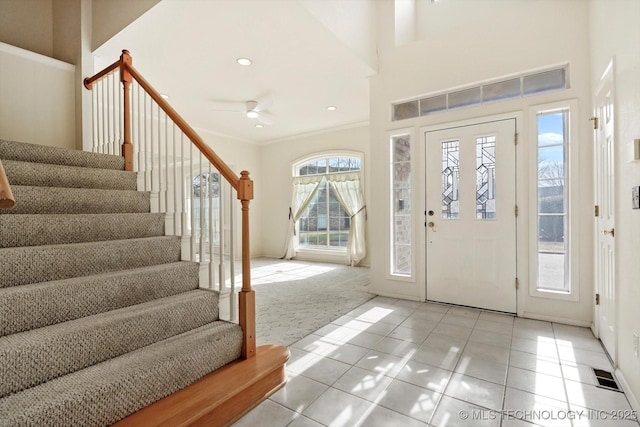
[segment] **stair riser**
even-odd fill
[[[52,425],[102,426],[111,424],[140,409],[190,384],[239,357],[241,348],[242,332],[239,326],[222,322],[204,327],[88,368],[7,397],[0,400],[0,425]]]
[[[0,378],[4,378],[0,385],[0,397],[23,390],[41,383],[124,354],[184,332],[195,329],[217,320],[218,310],[218,300],[216,291],[196,290],[176,297],[172,297],[61,324],[0,338]]]
[[[61,165],[118,170],[124,170],[124,157],[111,155],[86,152],[82,151],[15,142],[12,141],[0,140],[0,159]]]
[[[105,169],[97,169],[26,162],[3,160],[3,164],[9,181],[13,185],[52,187],[111,189],[136,191],[137,182],[136,172],[129,172]]]
[[[13,208],[0,210],[0,214],[78,214],[107,213],[150,213],[150,193],[144,192],[117,190],[81,189],[46,187],[12,186],[12,189],[16,203]]]
[[[0,248],[62,244],[151,237],[164,235],[165,214],[84,214],[70,215],[56,214],[44,215],[32,214],[0,215]]]
[[[0,265],[7,266],[0,278],[0,288],[85,276],[180,261],[180,236],[167,236],[162,237],[64,245],[25,247],[0,249]]]
[[[189,262],[181,262],[113,273],[0,289],[0,324],[0,336],[8,335],[110,311],[197,289],[198,285],[198,264]],[[59,309],[52,310],[51,306]]]

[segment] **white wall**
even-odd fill
[[[96,49],[148,10],[157,4],[161,0],[92,0],[93,28],[92,45],[91,43],[92,51]]]
[[[75,148],[75,95],[74,88],[75,66],[0,42],[0,138],[36,144],[69,148]]]
[[[65,141],[65,146],[81,149],[83,137],[83,119],[90,115],[90,110],[86,111],[83,107],[82,98],[90,95],[82,85],[83,78],[93,71],[92,63],[87,66],[87,59],[92,59],[88,47],[91,41],[91,20],[86,15],[91,13],[92,0],[0,0],[0,41],[20,48],[63,61],[69,64],[79,65],[76,69],[75,81],[72,87],[75,94],[75,118],[73,123],[66,123],[74,128],[73,140]],[[48,108],[58,108],[52,105]]]
[[[52,19],[53,11],[52,0],[0,0],[0,41],[15,46],[47,56],[53,56],[53,48]]]
[[[369,126],[360,126],[353,128],[330,131],[323,133],[289,138],[283,141],[270,143],[260,146],[260,156],[262,175],[261,186],[257,192],[263,200],[261,217],[263,234],[263,252],[264,256],[279,258],[284,254],[285,241],[288,225],[288,210],[291,202],[292,174],[292,166],[296,161],[313,154],[332,151],[356,151],[364,154],[365,190],[365,201],[369,200],[371,190],[368,184],[371,171],[369,171]],[[332,261],[340,262],[340,258]]]
[[[588,44],[588,2],[568,0],[509,1],[495,0],[472,1],[449,0],[430,4],[429,17],[419,21],[418,36],[415,41],[396,47],[394,2],[378,2],[379,73],[371,79],[371,169],[377,172],[371,176],[371,187],[377,189],[372,195],[369,222],[371,233],[371,271],[372,289],[382,294],[414,299],[425,299],[424,244],[424,192],[424,158],[416,159],[415,167],[414,234],[416,241],[416,275],[412,281],[396,280],[389,275],[390,222],[389,159],[388,131],[406,128],[415,134],[414,143],[424,144],[419,128],[507,113],[519,116],[518,203],[520,210],[518,238],[520,288],[518,292],[518,313],[530,317],[562,321],[588,326],[592,320],[593,275],[592,270],[592,174],[591,132],[588,121],[590,106],[590,68]],[[580,148],[580,212],[573,219],[577,225],[580,242],[580,260],[572,285],[579,287],[580,299],[576,302],[566,302],[530,296],[528,291],[529,219],[535,217],[528,204],[529,183],[528,166],[531,161],[528,156],[529,138],[528,110],[533,105],[577,98],[579,131],[576,141]],[[570,64],[571,89],[558,92],[394,122],[390,121],[390,106],[393,102],[530,70],[566,62]]]
[[[338,0],[301,0],[302,4],[306,7],[309,12],[342,42],[359,58],[370,67],[372,71],[377,70],[377,61],[375,31],[375,4],[369,0],[352,0],[348,1]]]
[[[610,60],[614,60],[615,110],[616,177],[616,214],[615,235],[617,264],[616,268],[617,350],[618,366],[628,386],[627,394],[635,396],[635,409],[640,411],[638,404],[640,397],[640,359],[633,354],[632,332],[640,333],[640,244],[640,210],[631,210],[631,187],[640,185],[640,161],[630,162],[628,149],[633,140],[640,138],[640,28],[637,21],[640,16],[640,2],[636,0],[592,0],[590,4],[591,32],[592,86],[596,87],[602,74]]]

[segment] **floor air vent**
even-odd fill
[[[622,392],[615,379],[612,373],[601,369],[592,368],[596,378],[598,385],[598,387],[620,392]]]

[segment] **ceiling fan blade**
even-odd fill
[[[273,103],[273,99],[269,98],[265,98],[265,99],[260,100],[254,110],[259,112],[263,112],[269,109]]]
[[[263,112],[260,112],[258,115],[257,120],[261,123],[266,125],[270,125],[273,123],[273,119],[271,115],[268,114]]]

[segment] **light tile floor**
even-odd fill
[[[589,329],[525,319],[473,309],[376,297],[290,346],[291,357],[287,365],[289,380],[285,386],[236,423],[234,427],[326,426],[349,427],[353,426],[382,427],[411,426],[501,426],[506,427],[561,426],[587,427],[604,426],[638,427],[636,416],[623,393],[598,388],[591,367],[612,371],[612,367],[599,341],[595,339]]]

